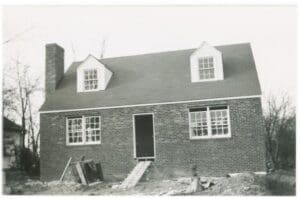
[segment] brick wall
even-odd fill
[[[201,175],[221,175],[231,172],[256,171],[265,171],[265,157],[264,134],[261,105],[260,98],[252,98],[224,101],[198,102],[192,103],[176,104],[112,109],[74,112],[54,113],[41,114],[41,175],[43,180],[54,180],[59,178],[69,157],[78,158],[82,155],[101,162],[105,180],[120,180],[126,176],[134,166],[136,162],[133,157],[133,129],[132,114],[154,112],[155,139],[156,157],[153,165],[155,170],[165,174],[176,175],[185,175],[190,174],[192,165],[197,165],[198,171]],[[191,107],[224,103],[229,105],[230,110],[231,130],[231,138],[196,140],[189,140],[189,133],[188,110]],[[97,145],[75,146],[66,146],[66,116],[101,115],[101,128],[102,132],[101,139],[101,144]]]

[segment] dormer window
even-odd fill
[[[195,83],[198,82],[213,81],[222,80],[224,79],[223,68],[222,54],[219,50],[212,46],[211,46],[205,42],[203,42],[201,46],[192,53],[190,57],[191,82]]]
[[[84,89],[85,91],[96,90],[98,89],[98,71],[95,69],[91,69],[93,70],[84,70]]]
[[[112,72],[103,64],[93,56],[91,55],[90,55],[78,66],[77,71],[77,92],[93,92],[102,91],[106,89],[112,76]]]
[[[214,79],[215,77],[214,60],[215,59],[211,56],[207,57],[205,57],[199,58],[199,78],[200,80],[209,79]]]

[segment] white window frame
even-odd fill
[[[208,132],[207,136],[194,136],[191,127],[191,113],[193,113],[189,110],[188,116],[189,120],[189,135],[191,140],[204,139],[211,139],[226,138],[230,138],[231,136],[231,131],[230,114],[230,108],[227,104],[227,114],[228,130],[228,134],[224,135],[225,134],[219,135],[212,135],[211,117],[210,114],[210,108],[217,107],[219,106],[207,106],[206,109],[206,116],[207,120]]]
[[[70,146],[75,145],[94,145],[101,144],[102,136],[101,120],[101,116],[98,116],[90,115],[88,116],[84,116],[72,117],[66,118],[66,145]],[[86,123],[85,118],[87,118],[88,117],[98,117],[99,119],[99,128],[96,129],[100,131],[100,140],[98,141],[94,141],[86,142]],[[82,142],[72,143],[69,142],[69,126],[68,121],[75,118],[81,118],[82,130]]]
[[[82,83],[83,87],[83,91],[85,92],[89,92],[96,91],[100,90],[100,86],[99,75],[100,74],[98,69],[96,68],[91,68],[87,69],[84,69],[82,74],[83,76],[82,82],[83,84]],[[85,86],[85,72],[89,72],[92,71],[96,71],[97,79],[92,79],[88,81],[93,81],[97,80],[97,88],[91,89],[86,89]]]
[[[213,56],[201,56],[203,57],[199,57],[198,60],[198,82],[214,81],[217,80],[216,62],[216,58]],[[209,69],[213,69],[214,73],[214,78],[208,78],[200,79],[200,60],[202,59],[204,62],[204,59],[208,58],[206,59],[212,58],[213,60],[213,68],[206,68]]]

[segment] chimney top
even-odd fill
[[[46,76],[45,81],[46,79],[45,85],[46,95],[54,92],[57,88],[58,84],[63,77],[64,75],[64,50],[62,47],[55,43],[50,43],[52,44],[46,44],[46,68],[45,73],[46,71]]]

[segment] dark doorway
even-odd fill
[[[154,145],[153,116],[152,114],[145,114],[141,115],[134,115],[135,129],[135,142],[136,158],[149,158],[154,157]]]

